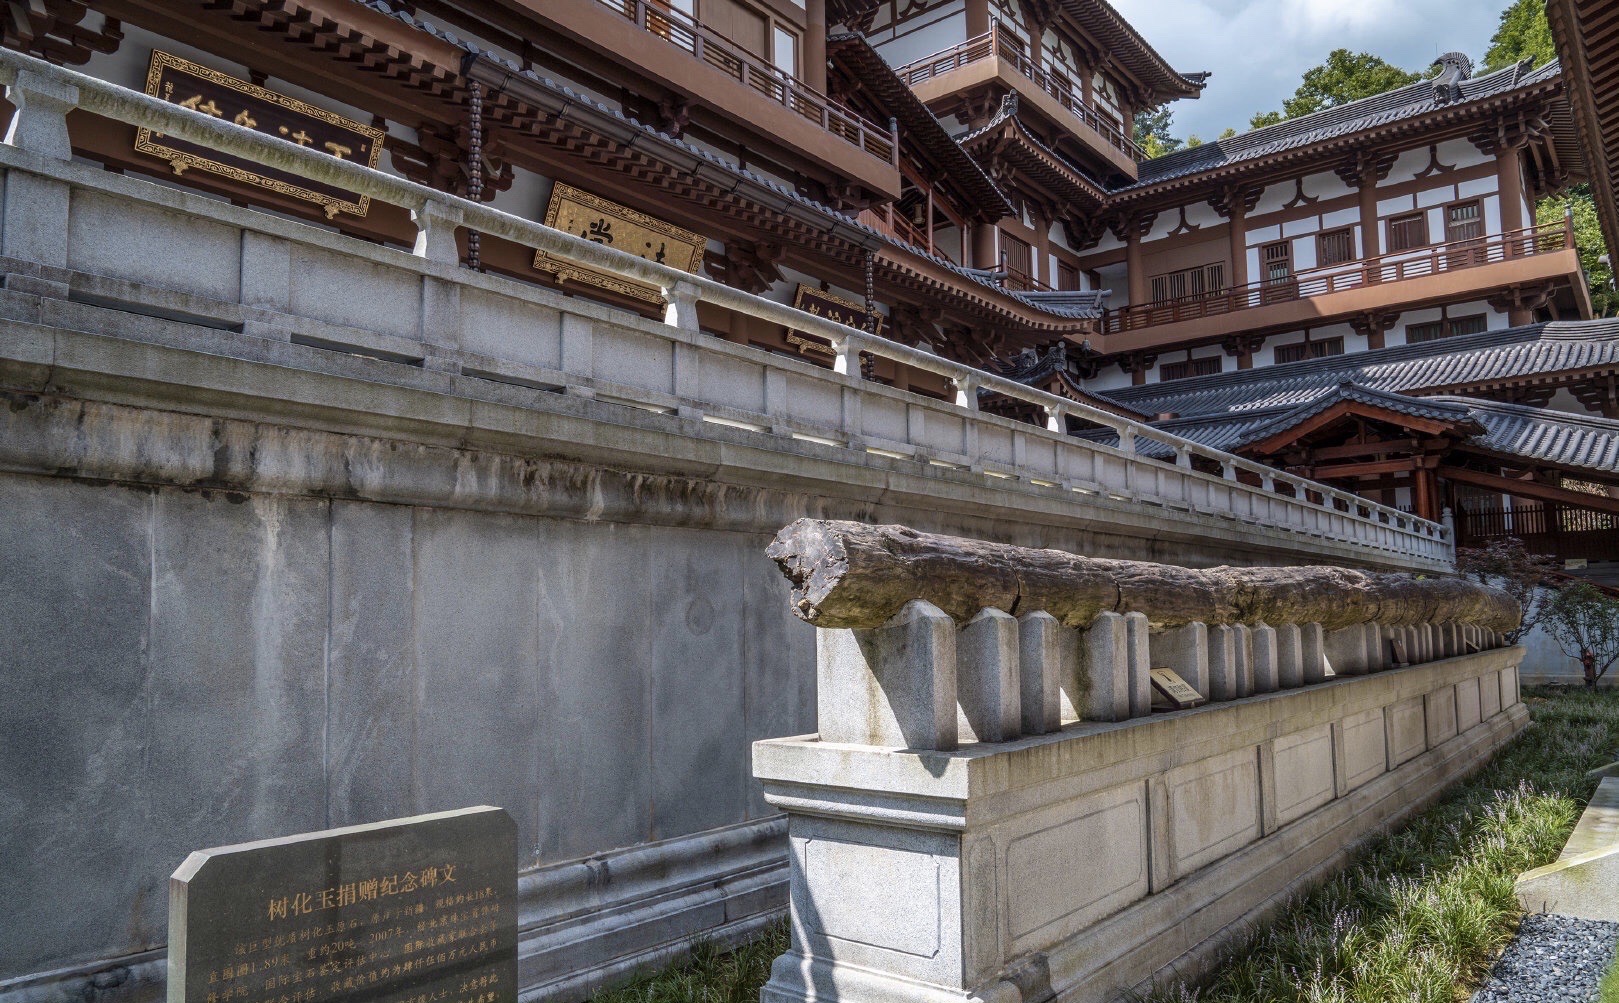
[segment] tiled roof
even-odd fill
[[[1014,210],[1004,194],[984,170],[948,133],[938,119],[860,34],[836,33],[827,38],[827,50],[833,61],[847,70],[860,84],[861,90],[898,119],[903,141],[919,148],[945,172],[948,182],[958,187],[972,207],[991,220],[1011,215]]]
[[[1042,310],[1076,318],[1091,318],[1100,316],[1111,293],[1110,289],[1098,290],[1032,291],[1015,293],[1019,299]]]
[[[1470,411],[1466,405],[1451,403],[1441,399],[1425,399],[1363,387],[1349,381],[1345,381],[1311,401],[1301,404],[1258,424],[1251,424],[1231,443],[1235,447],[1246,446],[1278,434],[1326,411],[1342,402],[1350,401],[1405,415],[1456,424],[1470,425],[1474,430],[1482,427],[1470,421]]]
[[[1107,0],[1060,0],[1062,8],[1096,37],[1109,57],[1129,69],[1159,94],[1160,100],[1171,97],[1196,97],[1204,87],[1210,74],[1206,72],[1182,73],[1173,69],[1167,62]]]
[[[1019,99],[1017,92],[1013,91],[1004,96],[995,114],[983,125],[955,137],[955,141],[964,149],[982,157],[1004,142],[1003,126],[1016,131],[1016,141],[1027,145],[1029,151],[1016,165],[1015,170],[1030,174],[1035,181],[1067,198],[1070,203],[1087,202],[1100,205],[1107,195],[1105,187],[1088,172],[1048,145],[1029,129],[1018,115]]]
[[[1432,82],[1424,80],[1380,94],[1221,140],[1212,141],[1140,163],[1137,182],[1114,190],[1121,193],[1353,134],[1445,108],[1459,108],[1538,83],[1559,79],[1556,61],[1532,71],[1520,64],[1461,82],[1461,101],[1437,102]]]
[[[1569,467],[1578,467],[1613,475],[1619,472],[1619,421],[1586,415],[1577,415],[1520,405],[1446,397],[1437,400],[1462,404],[1468,407],[1486,431],[1472,439],[1480,447],[1508,455],[1537,458]]]
[[[1568,370],[1619,365],[1619,319],[1544,323],[1421,343],[1196,378],[1104,391],[1105,395],[1142,411],[1193,416],[1293,406],[1316,399],[1344,381],[1384,392],[1411,393]]]
[[[1453,396],[1416,399],[1356,387],[1341,394],[1325,392],[1318,401],[1298,407],[1275,407],[1249,412],[1234,412],[1156,422],[1154,427],[1218,450],[1233,451],[1276,433],[1348,396],[1365,397],[1386,406],[1393,397],[1404,403],[1393,410],[1471,425],[1470,444],[1493,453],[1590,472],[1611,479],[1619,472],[1619,421],[1540,408]],[[1140,454],[1161,459],[1173,459],[1172,448],[1146,439],[1136,440]],[[1116,445],[1118,436],[1108,429],[1084,433],[1085,438]]]

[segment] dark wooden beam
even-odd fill
[[[1439,475],[1453,481],[1492,489],[1515,496],[1555,502],[1611,513],[1619,514],[1619,499],[1604,495],[1588,494],[1526,480],[1519,480],[1460,467],[1442,466],[1437,471]]]

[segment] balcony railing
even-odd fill
[[[931,235],[913,221],[903,211],[896,211],[892,202],[879,209],[866,209],[859,212],[856,217],[858,221],[888,235],[907,242],[920,249],[932,254],[935,250]]]
[[[989,32],[900,67],[895,72],[912,88],[922,82],[979,61],[997,57],[1011,65],[1016,71],[1103,137],[1109,144],[1137,162],[1147,158],[1143,150],[1121,131],[1118,125],[1087,105],[1073,87],[1034,62],[1021,39],[992,22]]]
[[[712,416],[716,423],[757,433],[761,448],[783,435],[812,441],[863,460],[871,454],[941,465],[1092,506],[1122,502],[1227,519],[1310,542],[1306,546],[1437,568],[1455,563],[1449,527],[1066,398],[613,248],[10,50],[0,49],[0,78],[17,113],[0,154],[7,189],[37,175],[54,201],[34,211],[59,222],[60,241],[18,241],[9,265],[48,290],[81,288],[173,312],[180,296],[187,316],[210,319],[209,336],[252,320],[266,329],[311,338],[344,354],[399,357],[402,371],[429,357],[471,379],[608,399],[691,423]],[[135,183],[72,161],[66,115],[75,109],[191,142],[409,210],[419,229],[412,253],[382,248],[207,200],[176,203],[165,188]],[[569,323],[552,324],[560,369],[433,344],[446,302],[425,279],[493,292],[524,312],[532,302],[555,321],[558,300],[548,291],[462,269],[456,229],[469,228],[584,266],[661,288],[669,305],[665,323],[595,320],[582,324],[584,351],[562,352]],[[200,251],[175,235],[169,243],[190,248],[188,255],[143,260],[132,270],[128,254],[89,255],[78,248],[87,230],[66,223],[75,191],[117,201],[131,217],[193,233],[197,214],[209,220],[210,247],[242,249],[263,239],[308,265],[303,280],[325,290],[351,281],[357,263],[394,295],[416,296],[386,312],[365,311],[368,328],[357,328],[351,298],[322,297],[249,307],[239,286],[209,284],[207,293],[177,293],[197,285],[193,265]],[[699,302],[828,341],[834,364],[831,372],[704,336],[697,322]],[[860,378],[867,355],[945,378],[955,386],[956,403],[935,401]],[[980,387],[1044,411],[1047,428],[1009,421],[978,410]],[[1063,434],[1069,415],[1117,433],[1116,448]],[[720,359],[737,380],[710,387],[694,379],[702,359]],[[619,366],[651,338],[676,364]],[[1167,448],[1174,461],[1142,455],[1141,442]]]
[[[601,5],[634,23],[637,27],[668,42],[784,106],[791,111],[879,159],[898,165],[897,125],[881,126],[871,123],[817,91],[689,15],[654,0],[597,0]]]
[[[1211,317],[1333,294],[1380,284],[1395,283],[1573,248],[1572,231],[1564,224],[1531,227],[1494,236],[1441,244],[1297,272],[1281,278],[1264,279],[1242,286],[1170,301],[1127,306],[1110,312],[1105,319],[1105,331],[1113,333]]]

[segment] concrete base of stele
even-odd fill
[[[1407,817],[1482,763],[1528,724],[1516,677],[1523,649],[1511,647],[1118,723],[1077,722],[1058,733],[941,753],[822,743],[813,736],[756,743],[753,760],[769,801],[789,813],[792,949],[776,961],[762,1003],[840,1000],[851,1003],[1102,1001],[1176,978],[1197,978],[1239,936],[1298,891],[1343,865],[1359,842]]]

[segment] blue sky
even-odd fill
[[[1111,0],[1113,4],[1173,66],[1184,72],[1208,70],[1214,74],[1200,99],[1175,102],[1173,132],[1183,137],[1193,133],[1210,140],[1228,125],[1244,131],[1253,112],[1275,108],[1296,89],[1305,70],[1321,62],[1332,49],[1342,47],[1374,53],[1406,69],[1424,68],[1440,53],[1457,49],[1479,61],[1509,0]]]

